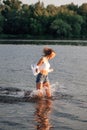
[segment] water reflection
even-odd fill
[[[40,100],[36,103],[36,107],[35,116],[36,126],[35,126],[37,130],[50,130],[50,129],[52,126],[50,122],[50,120],[49,116],[51,112],[52,101],[50,100]]]

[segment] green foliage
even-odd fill
[[[72,3],[68,5],[67,6],[68,9],[73,11],[76,12],[78,11],[78,5],[74,5],[74,3]]]
[[[56,21],[55,19],[51,25],[51,30],[53,30],[53,36],[54,34],[60,38],[69,37],[70,35],[70,33],[69,33],[71,30],[71,26],[67,23],[61,19],[56,19]]]
[[[0,1],[0,33],[5,34],[11,34],[15,35],[24,34],[31,36],[47,36],[56,38],[60,39],[81,38],[79,39],[83,38],[86,39],[87,37],[87,3],[82,4],[79,8],[78,5],[75,5],[72,3],[68,5],[64,5],[60,6],[49,5],[46,7],[44,7],[44,3],[39,1],[39,2],[36,3],[31,5],[25,4],[18,0],[3,0],[3,2]]]
[[[3,28],[4,18],[1,14],[0,12],[0,33],[4,32],[3,31]]]
[[[82,4],[79,8],[79,13],[82,15],[86,15],[87,13],[87,3]]]

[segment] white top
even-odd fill
[[[44,62],[40,67],[39,65],[39,70],[47,70],[48,71],[50,67],[50,65],[47,59],[46,61],[44,58]]]
[[[32,71],[35,76],[39,73],[40,73],[41,70],[48,70],[46,71],[51,72],[50,69],[50,65],[48,61],[48,59],[47,61],[44,57],[44,62],[41,66],[37,66],[35,63],[35,65],[31,65],[31,67]],[[36,72],[36,69],[38,69],[38,72]]]

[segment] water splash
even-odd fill
[[[66,88],[62,85],[58,83],[60,82],[56,82],[52,84],[51,83],[51,88],[52,96],[56,95],[55,94],[55,92],[57,92],[62,91],[60,90]],[[32,98],[32,97],[37,96],[38,96],[39,93],[42,93],[42,95],[46,96],[46,89],[49,89],[45,86],[43,89],[39,90],[34,90],[36,89],[32,90],[32,91],[29,96]]]
[[[55,83],[51,85],[51,89],[53,95],[54,91],[55,93],[56,91],[59,86],[59,82],[55,82]]]
[[[64,92],[62,93],[66,92],[66,87],[62,84],[58,83],[60,82],[55,82],[55,83],[51,85],[51,90],[53,95],[55,95],[55,92]]]
[[[46,90],[49,88],[45,86],[45,87],[40,90],[32,89],[34,90],[28,91],[25,93],[25,97],[33,98],[37,98],[39,94],[42,98],[41,94],[42,95],[45,97],[46,97]],[[63,92],[62,91],[64,92],[65,86],[62,85],[58,82],[54,82],[56,83],[51,84],[51,89],[52,97],[55,97],[60,94],[59,93]]]
[[[46,95],[45,90],[45,88],[44,88],[40,90],[34,90],[30,93],[29,97],[30,95],[31,98],[39,95],[39,93],[43,93],[41,94],[45,96]]]

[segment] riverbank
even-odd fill
[[[0,44],[37,44],[38,45],[43,44],[47,45],[45,44],[52,44],[57,45],[55,44],[62,45],[80,45],[87,46],[87,40],[41,40],[33,39],[35,40],[31,39],[30,40],[28,39],[0,39]]]

